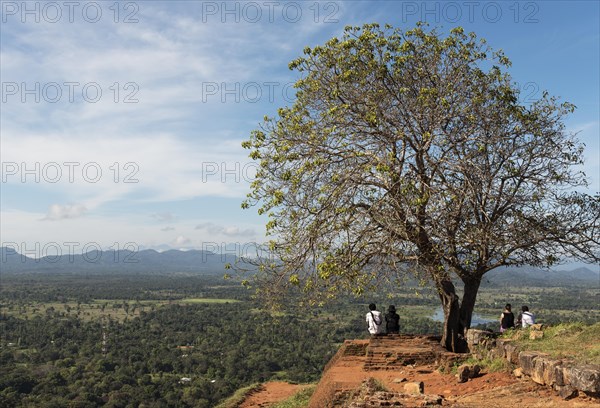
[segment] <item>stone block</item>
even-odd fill
[[[424,383],[422,382],[410,382],[404,385],[404,391],[409,394],[423,394],[424,392]]]
[[[488,331],[475,329],[469,329],[466,334],[466,339],[469,349],[473,351],[473,346],[486,344],[490,342],[494,337],[494,333]]]
[[[427,407],[430,406],[438,406],[443,405],[444,401],[443,397],[439,395],[427,395],[421,403],[421,406]]]
[[[516,365],[519,361],[519,351],[516,345],[509,343],[504,345],[504,347],[506,359],[511,363]]]
[[[570,385],[576,389],[588,393],[600,393],[600,366],[594,365],[574,365],[566,367],[563,371],[564,383]]]
[[[535,340],[543,338],[544,334],[543,331],[539,330],[531,330],[529,336],[529,337],[531,340]]]
[[[493,359],[491,360],[498,358],[502,358],[502,359],[506,357],[505,348],[503,347],[493,347],[488,353],[488,358]]]
[[[478,376],[482,368],[478,365],[470,365],[464,364],[458,367],[457,374],[458,382],[461,383],[468,381],[468,379],[473,378]]]
[[[568,400],[578,395],[578,393],[576,389],[569,385],[565,385],[563,386],[557,386],[556,389],[561,398]]]
[[[561,361],[557,360],[550,359],[549,357],[543,355],[539,355],[534,361],[533,373],[532,371],[531,376],[532,380],[539,384],[544,385],[552,385],[556,383],[556,375],[555,371],[556,367],[561,366]]]
[[[544,370],[543,379],[544,377],[545,384],[550,385],[557,384],[560,380],[562,383],[562,376],[561,379],[557,379],[557,369],[562,366],[562,360],[551,360],[545,365]]]
[[[496,341],[497,346],[502,347],[503,347],[507,344],[512,342],[512,340],[510,339],[498,338]]]
[[[564,374],[564,370],[567,366],[563,364],[559,365],[554,368],[554,384],[557,386],[563,386],[565,385]]]
[[[458,382],[461,383],[468,381],[469,377],[469,366],[465,364],[464,364],[460,366],[459,367],[456,375],[458,379]]]
[[[521,367],[524,374],[531,376],[534,370],[534,365],[535,359],[540,355],[535,352],[525,351],[521,351],[518,356],[518,363]]]

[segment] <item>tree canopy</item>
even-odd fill
[[[540,99],[528,105],[519,102],[519,90],[507,72],[512,62],[500,51],[495,51],[474,34],[455,28],[445,37],[421,24],[408,31],[368,23],[362,27],[347,27],[341,38],[333,38],[321,46],[304,49],[304,55],[289,64],[302,77],[296,82],[297,98],[292,106],[279,108],[277,117],[268,117],[243,145],[260,165],[244,206],[257,205],[259,213],[268,213],[267,231],[273,238],[269,246],[276,261],[262,264],[257,279],[267,279],[261,290],[278,295],[295,286],[312,299],[323,300],[348,291],[359,294],[406,272],[407,265],[421,272],[436,285],[445,314],[443,345],[455,351],[462,349],[461,335],[468,328],[482,275],[497,267],[515,265],[551,266],[565,257],[599,262],[600,197],[585,194],[586,177],[581,171],[583,145],[565,127],[563,120],[576,107],[544,92]],[[464,295],[459,303],[452,278],[464,281]]]

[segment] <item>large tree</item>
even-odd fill
[[[268,213],[267,231],[273,238],[269,245],[276,262],[262,264],[257,278],[269,277],[260,290],[281,294],[289,287],[298,287],[305,295],[323,300],[345,291],[360,293],[411,269],[421,271],[434,284],[444,309],[443,344],[449,350],[462,351],[464,330],[468,329],[482,275],[495,268],[513,265],[549,266],[566,257],[598,263],[600,197],[583,194],[587,182],[581,170],[583,147],[573,134],[566,133],[563,118],[575,108],[544,92],[538,100],[526,106],[519,101],[519,90],[506,71],[511,64],[501,51],[495,52],[474,34],[455,27],[446,38],[420,24],[409,32],[368,23],[362,27],[347,27],[342,38],[333,38],[321,46],[304,49],[304,56],[293,61],[289,67],[301,73],[296,85],[298,96],[292,107],[279,108],[277,118],[267,118],[243,145],[260,165],[244,207],[259,205],[259,213]],[[465,284],[462,300],[455,291],[456,277]]]

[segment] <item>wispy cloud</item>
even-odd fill
[[[241,229],[235,226],[225,226],[217,225],[213,223],[208,222],[206,223],[199,224],[194,228],[197,230],[202,230],[207,232],[212,235],[222,235],[228,237],[251,237],[256,236],[256,231],[253,229]]]
[[[242,242],[257,238],[264,222],[254,212],[236,213],[256,170],[240,145],[265,114],[274,114],[279,106],[291,104],[281,87],[296,80],[298,73],[287,70],[289,61],[299,56],[306,45],[311,47],[343,33],[343,26],[375,21],[406,24],[401,2],[292,2],[284,15],[284,3],[272,3],[274,14],[260,1],[262,17],[257,23],[220,13],[204,15],[208,3],[224,8],[227,2],[138,2],[137,23],[115,22],[110,3],[98,2],[106,17],[97,23],[82,21],[53,23],[22,23],[18,15],[2,25],[1,69],[3,85],[16,86],[14,94],[3,93],[0,154],[2,163],[12,166],[2,190],[11,194],[10,199],[2,198],[2,237],[18,240],[100,241],[110,247],[117,237],[150,248],[191,247],[202,248],[202,242],[223,241]],[[488,40],[499,32],[496,44],[527,50],[520,55],[526,67],[542,66],[551,80],[576,93],[583,88],[587,97],[596,62],[598,34],[581,22],[567,30],[552,21],[548,12],[538,24],[516,24],[507,8],[501,22],[480,27]],[[594,104],[594,116],[581,116],[580,125],[572,126],[588,144],[586,170],[598,186],[597,109]],[[543,35],[567,32],[580,39],[577,63],[582,79],[562,74],[560,63],[568,41],[540,40]],[[248,84],[257,84],[263,96],[256,102],[240,91]],[[533,54],[541,49],[556,49],[549,61],[544,54]],[[294,20],[294,3],[302,8],[302,17]],[[530,68],[526,80],[541,73],[540,68]],[[277,83],[272,96],[264,83]],[[244,2],[235,2],[226,6],[244,8]],[[28,175],[23,183],[23,170],[32,171]],[[565,22],[561,12],[556,21]],[[102,95],[92,97],[98,88]]]
[[[183,236],[179,236],[172,241],[173,245],[181,247],[182,246],[186,246],[192,243],[192,240],[186,237]]]
[[[163,6],[145,2],[137,24],[115,24],[103,20],[100,24],[6,24],[2,31],[15,41],[1,51],[3,81],[42,89],[51,82],[57,84],[62,96],[56,103],[49,103],[44,92],[40,90],[41,100],[38,104],[29,94],[24,102],[21,88],[3,104],[2,161],[43,167],[49,163],[59,163],[64,168],[63,163],[78,163],[75,180],[69,181],[66,177],[50,184],[43,182],[31,186],[41,191],[60,191],[68,202],[79,202],[91,212],[109,203],[124,200],[163,202],[210,196],[223,197],[243,197],[248,188],[250,170],[247,154],[240,146],[241,139],[248,134],[249,128],[243,134],[221,119],[245,108],[242,104],[223,104],[219,94],[207,100],[202,92],[203,84],[242,83],[262,78],[264,69],[276,71],[263,56],[264,44],[277,47],[282,41],[275,41],[288,27],[276,25],[248,25],[254,36],[239,36],[239,24],[198,24],[193,16],[201,10],[195,4],[191,12],[181,9],[166,10]],[[101,179],[90,182],[78,173],[87,163],[102,169]],[[82,96],[83,88],[90,83],[101,90],[102,97],[92,103]],[[291,34],[289,40],[303,41],[299,35]],[[20,183],[18,176],[9,179],[7,183]],[[128,97],[135,99],[136,103],[125,103]]]
[[[155,219],[160,222],[169,222],[173,221],[176,217],[175,215],[169,212],[163,212],[161,213],[154,213],[150,215],[153,219]]]
[[[63,205],[55,204],[51,205],[46,215],[43,220],[57,221],[58,220],[78,218],[84,215],[87,209],[84,205],[79,204],[67,205]]]

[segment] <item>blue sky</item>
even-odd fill
[[[586,144],[586,170],[591,182],[589,193],[600,191],[599,84],[600,13],[598,1],[447,2],[371,1],[257,1],[243,2],[229,1],[33,2],[1,1],[0,69],[2,89],[0,126],[2,171],[0,229],[2,245],[15,244],[33,255],[47,255],[45,248],[56,248],[56,243],[74,252],[97,248],[214,249],[230,242],[225,251],[234,251],[246,242],[263,240],[265,219],[257,215],[255,209],[242,210],[240,206],[255,168],[240,145],[265,115],[273,115],[278,107],[293,103],[292,83],[299,77],[286,66],[308,46],[314,46],[342,33],[344,26],[372,22],[387,23],[409,30],[420,19],[445,32],[458,25],[483,37],[495,49],[502,48],[513,63],[511,74],[522,90],[522,98],[533,101],[545,90],[579,107],[565,124]]]

